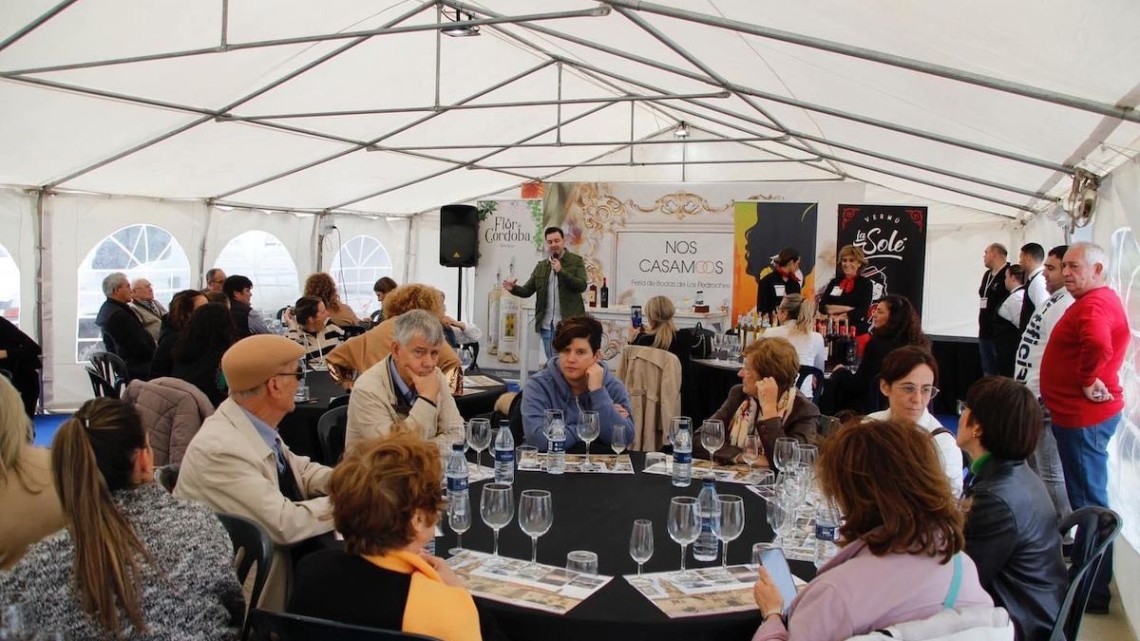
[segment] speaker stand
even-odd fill
[[[457,303],[457,320],[462,320],[463,285],[463,267],[457,267],[458,274]]]

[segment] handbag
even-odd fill
[[[691,357],[695,359],[707,359],[712,357],[714,349],[713,345],[714,331],[703,328],[700,322],[699,322],[691,329],[692,339]]]

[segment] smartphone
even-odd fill
[[[633,305],[631,308],[631,322],[633,327],[640,329],[642,326],[642,307],[638,305]]]
[[[765,567],[782,596],[784,604],[784,613],[788,614],[789,608],[797,593],[792,575],[786,559],[781,549],[773,548],[760,553],[760,564]]]

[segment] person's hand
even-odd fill
[[[445,315],[442,320],[444,324],[449,326],[458,328],[461,330],[465,330],[465,324]]]
[[[559,273],[561,269],[561,262],[560,258],[556,257],[552,257],[550,260],[551,267],[555,273]]]
[[[601,389],[603,386],[605,370],[599,363],[594,362],[587,370],[587,389],[592,392]]]
[[[640,328],[631,326],[628,331],[627,338],[627,343],[632,343],[635,338],[637,337],[640,332]]]
[[[615,403],[613,406],[616,412],[621,416],[626,419],[630,418],[629,412],[625,408],[625,407],[620,404]]]
[[[517,279],[510,279],[504,280],[502,282],[503,289],[509,292],[513,290],[517,283]]]
[[[454,587],[465,587],[463,579],[458,576],[443,559],[429,554],[425,551],[421,551],[421,556],[436,572],[444,584]]]
[[[755,600],[762,614],[782,613],[783,608],[783,598],[778,588],[772,580],[765,567],[760,567],[758,581],[754,584],[753,595]]]
[[[440,382],[433,369],[425,376],[419,376],[413,372],[411,375],[413,385],[418,396],[423,397],[432,402],[437,402],[440,390]]]
[[[1109,392],[1106,385],[1098,377],[1091,385],[1082,388],[1085,397],[1092,402],[1097,403],[1107,402],[1114,400],[1114,396]]]
[[[832,372],[833,373],[846,369],[844,365],[842,364],[838,364],[833,367]]]
[[[779,390],[776,381],[771,377],[766,377],[756,382],[757,390],[757,398],[760,405],[761,415],[761,419],[772,418],[778,415],[778,402]]]

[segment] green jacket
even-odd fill
[[[562,318],[566,319],[576,316],[586,315],[582,294],[587,288],[585,263],[581,256],[565,251],[561,259],[562,268],[558,273],[559,285],[558,292]],[[537,294],[535,306],[535,331],[541,330],[541,323],[546,310],[548,296],[547,291],[549,275],[551,270],[550,259],[537,263],[527,283],[514,286],[510,293],[519,297],[524,298]]]

